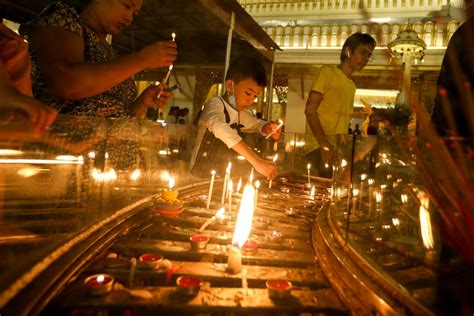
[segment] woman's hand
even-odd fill
[[[151,85],[144,90],[140,96],[145,107],[150,108],[162,108],[166,105],[168,101],[173,95],[173,93],[166,90],[168,85],[160,84],[158,85]]]
[[[145,68],[159,68],[166,67],[172,64],[176,60],[177,54],[177,46],[176,42],[172,41],[163,41],[161,42],[154,43],[143,48],[137,53],[140,54],[140,58],[143,62],[145,64]]]
[[[265,135],[267,135],[271,134],[271,137],[276,141],[278,141],[280,139],[282,131],[281,127],[277,129],[277,128],[279,125],[273,122],[269,122],[263,126],[262,130]]]

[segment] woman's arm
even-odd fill
[[[135,53],[127,54],[109,62],[93,64],[84,62],[84,42],[82,37],[69,31],[50,27],[40,27],[30,34],[30,44],[37,55],[39,66],[51,94],[57,98],[71,100],[79,99],[97,95],[128,79],[138,72],[148,68],[169,66],[176,58],[176,43],[172,41],[154,43]]]

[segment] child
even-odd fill
[[[32,127],[35,132],[39,132],[50,126],[56,117],[56,111],[37,100],[32,97],[30,70],[31,72],[31,65],[28,53],[27,45],[21,37],[12,31],[2,23],[0,23],[0,123],[4,124],[14,119],[19,114],[23,114],[29,118]]]
[[[356,88],[351,75],[356,71],[362,70],[367,64],[371,58],[376,44],[375,40],[368,34],[355,33],[345,40],[340,57],[341,63],[337,66],[330,66],[326,65],[321,67],[315,77],[306,104],[305,112],[308,124],[316,140],[315,149],[307,154],[307,158],[318,171],[319,176],[329,178],[332,176],[332,167],[331,163],[335,152],[336,142],[335,135],[347,134],[347,127],[350,121],[353,110],[354,97]]]
[[[266,72],[262,64],[256,59],[248,57],[240,57],[233,61],[229,67],[225,80],[225,93],[223,97],[215,96],[207,102],[200,116],[198,123],[199,130],[191,161],[191,169],[193,174],[206,177],[210,174],[211,170],[220,167],[225,168],[227,160],[231,160],[231,154],[243,156],[257,171],[269,179],[274,179],[278,173],[275,164],[260,157],[241,139],[240,132],[258,132],[265,136],[273,132],[272,137],[276,140],[280,139],[281,131],[275,131],[277,124],[260,120],[243,110],[251,107],[254,100],[266,85]]]

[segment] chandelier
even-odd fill
[[[398,33],[398,34],[396,39],[389,43],[387,45],[391,53],[392,57],[400,59],[404,62],[415,60],[415,64],[419,61],[423,61],[425,54],[426,44],[418,35],[414,30],[408,28]]]

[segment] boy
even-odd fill
[[[335,135],[347,134],[347,127],[350,121],[353,110],[354,97],[356,88],[351,75],[356,71],[362,70],[367,64],[371,58],[376,44],[375,40],[368,34],[356,33],[347,38],[343,46],[340,57],[340,64],[337,66],[331,66],[325,65],[320,68],[315,76],[306,104],[305,112],[308,124],[316,140],[315,149],[307,154],[307,158],[318,171],[319,176],[328,178],[332,177],[332,166],[331,162],[335,152],[336,140]]]
[[[209,175],[212,169],[217,169],[220,165],[223,169],[234,151],[242,156],[260,173],[269,179],[274,179],[278,173],[275,164],[261,158],[244,142],[239,134],[243,132],[259,132],[263,135],[267,135],[273,132],[272,136],[274,140],[278,140],[281,134],[281,130],[275,131],[277,124],[259,120],[244,110],[251,107],[254,100],[266,85],[266,72],[262,64],[256,59],[248,57],[240,57],[233,61],[230,65],[225,78],[225,93],[223,97],[215,96],[207,102],[200,116],[198,124],[199,129],[196,142],[191,161],[191,169],[193,174],[205,177]]]

